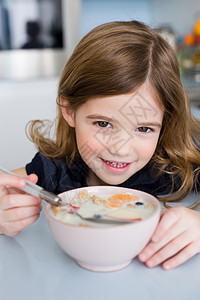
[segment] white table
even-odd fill
[[[159,266],[153,269],[148,268],[136,258],[132,262],[127,268],[119,271],[107,273],[95,273],[81,268],[59,247],[50,232],[43,211],[40,219],[34,224],[23,231],[21,234],[14,238],[7,237],[2,235],[0,237],[0,300],[58,300],[56,299],[81,300],[132,300],[137,299],[148,300],[152,299],[157,300],[169,300],[173,299],[188,300],[200,300],[200,255],[197,255],[182,265],[171,271],[165,271]]]

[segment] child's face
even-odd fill
[[[125,181],[148,163],[155,151],[161,128],[163,116],[163,112],[155,101],[153,94],[149,85],[146,83],[133,93],[114,96],[104,97],[89,100],[78,109],[74,115],[64,116],[70,126],[75,127],[78,149],[82,158],[91,170],[96,179],[96,185],[100,181],[107,184],[116,185]]]

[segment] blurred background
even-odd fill
[[[54,119],[56,112],[56,96],[59,77],[63,67],[79,40],[89,31],[96,26],[103,23],[116,20],[137,20],[142,21],[158,31],[172,46],[177,54],[180,66],[182,81],[188,93],[191,102],[193,114],[200,119],[200,4],[199,0],[118,0],[0,0],[0,134],[1,141],[0,154],[0,165],[10,169],[14,169],[23,166],[30,161],[36,151],[35,147],[27,138],[25,134],[25,127],[27,122],[32,119]]]

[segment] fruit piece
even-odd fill
[[[141,198],[140,197],[132,194],[130,194],[126,193],[128,194],[117,194],[110,197],[108,199],[105,203],[104,206],[108,208],[113,208],[118,207],[118,208],[133,201],[137,201]]]

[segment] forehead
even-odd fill
[[[121,120],[122,118],[134,123],[137,122],[137,123],[147,121],[153,121],[158,120],[156,121],[162,122],[163,115],[163,111],[156,100],[155,95],[152,90],[148,85],[143,85],[135,91],[128,94],[117,95],[113,96],[95,98],[88,101],[84,104],[82,108],[88,115],[93,114],[104,115],[109,118],[114,119]]]

